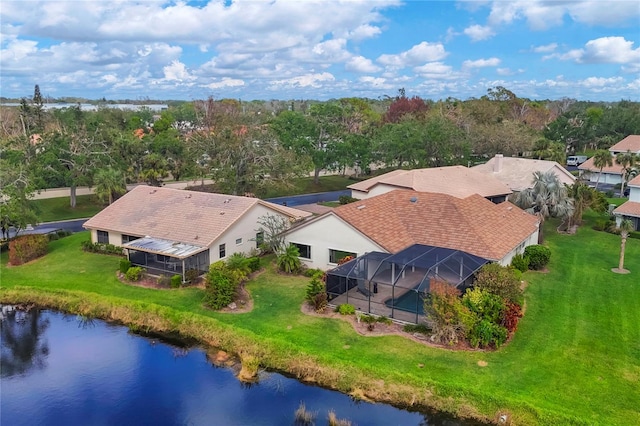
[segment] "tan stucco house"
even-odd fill
[[[348,186],[354,198],[365,199],[389,192],[398,189],[408,189],[420,192],[442,193],[461,198],[474,194],[478,194],[496,203],[503,202],[512,192],[507,185],[492,176],[488,176],[470,168],[458,165],[454,166],[407,170],[395,170]]]
[[[377,196],[338,207],[332,211],[297,224],[286,232],[286,241],[297,246],[302,260],[310,267],[325,270],[335,267],[339,260],[348,255],[359,256],[371,251],[395,253],[415,244],[419,244],[459,250],[505,265],[509,264],[514,255],[523,251],[526,246],[538,243],[538,219],[508,202],[496,204],[477,194],[461,198],[439,193],[429,193],[406,190],[395,190]]]
[[[613,158],[613,162],[612,166],[607,166],[601,170],[593,164],[593,158],[588,159],[585,163],[581,164],[578,168],[581,172],[590,182],[616,185],[622,183],[624,168],[616,162],[615,158],[617,154],[629,152],[640,154],[640,135],[629,135],[608,149]]]
[[[107,243],[123,247],[133,264],[144,266],[151,273],[176,273],[183,274],[190,269],[206,271],[209,265],[234,253],[249,253],[256,248],[261,239],[260,218],[269,214],[281,216],[291,223],[311,215],[310,213],[253,198],[140,185],[136,187],[86,222],[83,227],[91,231],[91,242]]]
[[[629,195],[629,200],[624,203],[612,211],[616,218],[616,223],[619,227],[623,219],[629,219],[634,225],[633,230],[640,230],[640,176],[638,176],[628,182],[628,186],[630,190]]]
[[[511,191],[518,192],[533,187],[534,172],[540,172],[545,173],[552,172],[557,176],[561,183],[572,185],[576,179],[571,173],[555,161],[533,159],[514,157],[505,157],[501,154],[497,154],[485,163],[471,167],[472,169],[485,175],[491,176],[497,179],[509,187]]]

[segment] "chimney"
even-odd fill
[[[494,173],[497,173],[501,171],[502,170],[503,162],[503,155],[501,154],[496,154],[495,157],[494,165],[493,169]]]

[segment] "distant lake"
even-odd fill
[[[213,366],[202,349],[171,345],[156,339],[133,334],[125,327],[98,320],[84,320],[78,317],[44,310],[17,311],[5,306],[0,320],[1,340],[1,390],[0,409],[2,425],[236,425],[294,425],[295,411],[303,401],[308,411],[317,412],[315,425],[326,425],[328,412],[332,409],[338,418],[350,420],[352,426],[399,425],[471,425],[446,416],[406,411],[389,405],[357,402],[345,394],[305,384],[277,373],[262,371],[258,383],[249,385],[238,382],[231,368]]]
[[[154,112],[159,112],[167,109],[169,105],[163,104],[109,104],[107,103],[98,105],[83,103],[80,104],[76,103],[47,103],[42,105],[45,110],[66,108],[80,106],[81,110],[88,111],[94,111],[100,108],[107,108],[127,110],[131,110],[136,111],[143,108],[147,108]],[[0,106],[11,107],[16,107],[20,105],[19,103],[2,103]]]

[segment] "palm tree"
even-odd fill
[[[620,197],[624,197],[624,191],[625,185],[628,179],[634,171],[636,163],[640,161],[639,156],[629,150],[625,153],[619,153],[616,157],[616,161],[623,169]]]
[[[617,273],[628,273],[629,271],[624,269],[624,262],[626,242],[630,232],[634,229],[633,223],[628,219],[623,219],[618,227],[621,237],[621,247],[619,263],[619,267],[612,270]]]
[[[108,167],[97,171],[94,177],[95,192],[99,199],[102,200],[108,199],[110,205],[113,201],[114,196],[120,196],[127,192],[123,174],[119,170]]]
[[[546,219],[550,217],[558,217],[563,219],[563,223],[569,221],[574,211],[573,200],[569,197],[565,186],[553,172],[539,172],[534,172],[533,186],[522,191],[517,194],[514,200],[514,204],[526,211],[537,216],[540,220],[539,231],[539,244],[543,239],[543,224]]]
[[[288,247],[277,256],[277,264],[279,269],[287,273],[293,273],[299,271],[301,266],[301,262],[299,258],[300,254],[298,247],[292,244],[291,243]]]
[[[595,187],[597,190],[599,183],[603,168],[608,166],[609,167],[613,166],[613,157],[608,150],[601,149],[596,152],[593,157],[593,165],[599,169],[599,174],[596,183]]]

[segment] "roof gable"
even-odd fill
[[[535,172],[553,172],[559,178],[562,183],[571,184],[575,183],[575,177],[563,167],[555,161],[543,160],[515,157],[500,157],[501,165],[496,172],[496,157],[493,157],[485,163],[474,166],[473,169],[483,173],[491,175],[503,182],[513,191],[520,191],[532,187],[533,180]]]
[[[633,152],[640,153],[640,135],[629,135],[616,144],[609,148],[609,151],[614,152],[624,152],[629,151]]]
[[[404,190],[397,190],[336,208],[334,213],[390,252],[395,252],[414,244],[424,244],[466,251],[472,254],[494,260],[500,260],[537,230],[538,219],[507,202],[497,205],[476,194],[462,199],[444,194],[419,192]]]
[[[293,218],[307,217],[309,213],[290,208],[286,208],[253,198],[139,185],[86,222],[85,228],[118,232],[129,235],[148,236],[201,246],[209,246],[249,210],[259,204]]]

